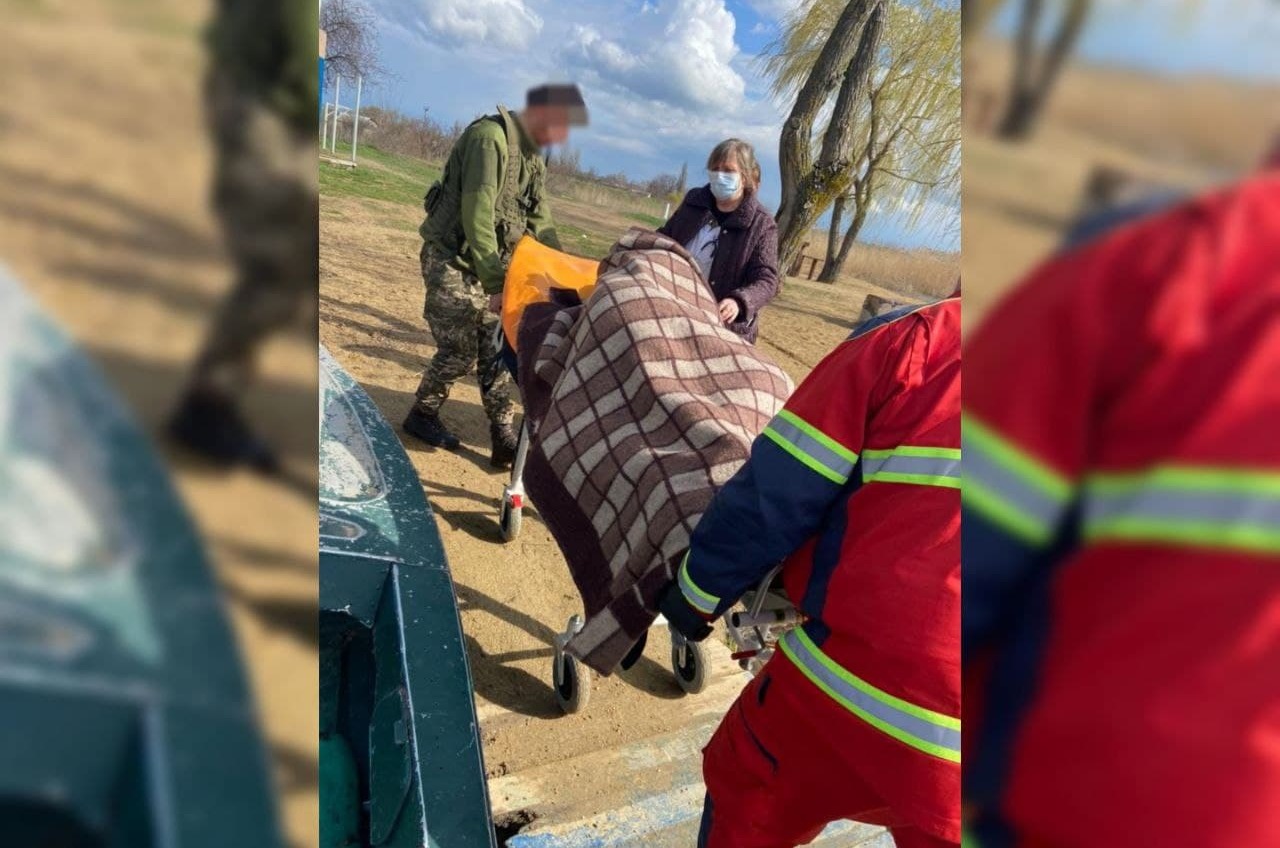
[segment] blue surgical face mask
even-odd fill
[[[724,201],[732,199],[738,192],[741,186],[740,174],[731,172],[709,171],[710,189],[717,200]]]

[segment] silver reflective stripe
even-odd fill
[[[1270,527],[1280,533],[1280,498],[1238,493],[1150,488],[1128,492],[1087,492],[1084,516],[1086,523],[1106,521],[1122,517],[1158,521],[1182,521],[1227,524],[1250,524]]]
[[[852,460],[838,453],[819,440],[803,430],[782,414],[773,419],[765,430],[771,431],[790,445],[826,470],[832,475],[847,480],[852,473],[856,463],[856,457]]]
[[[1098,472],[1086,479],[1083,530],[1088,541],[1121,541],[1248,551],[1269,554],[1280,553],[1280,474],[1219,468],[1167,465],[1135,473]]]
[[[678,581],[683,595],[690,604],[700,611],[707,614],[714,614],[715,610],[719,603],[720,599],[706,592],[696,585],[688,573],[688,565],[690,552],[686,552],[678,573]]]
[[[1059,499],[1003,466],[971,439],[962,438],[963,462],[963,481],[966,498],[980,490],[998,498],[1000,502],[1040,528],[1049,528],[1056,525],[1068,507],[1068,500]]]
[[[801,629],[797,628],[784,635],[780,641],[783,651],[808,678],[844,707],[882,731],[918,750],[952,762],[959,762],[961,754],[961,734],[959,721],[907,703],[877,689],[846,670],[840,668],[815,645]]]
[[[869,481],[880,479],[899,482],[957,486],[961,478],[961,465],[958,450],[952,451],[955,457],[947,457],[912,455],[909,448],[892,451],[865,450],[862,455],[862,471],[864,480]],[[942,452],[941,449],[922,449],[931,452]]]

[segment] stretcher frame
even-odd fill
[[[803,617],[777,586],[779,566],[771,570],[754,590],[743,595],[742,609],[728,610],[722,617],[731,648],[731,656],[743,670],[754,676],[771,658],[781,635],[802,623]],[[584,627],[584,618],[576,613],[553,639],[552,680],[557,704],[566,715],[580,712],[589,702],[592,680],[591,670],[567,652],[567,645]],[[520,535],[523,511],[528,503],[523,477],[528,456],[529,438],[527,420],[522,420],[513,464],[499,504],[499,526],[503,543],[511,543]],[[683,692],[696,695],[706,688],[709,677],[709,663],[705,645],[687,639],[660,615],[653,626],[667,625],[671,641],[670,664],[677,683]],[[495,351],[516,350],[515,333],[523,308],[531,302],[527,285],[522,293],[514,294],[509,273],[502,318],[495,328],[493,343]],[[515,255],[546,249],[525,235],[517,246]],[[500,354],[494,367],[503,367]],[[516,267],[516,255],[511,264]]]

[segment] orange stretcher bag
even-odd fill
[[[504,335],[512,350],[516,350],[517,333],[519,322],[525,308],[531,304],[550,301],[552,289],[574,291],[584,301],[592,294],[596,284],[599,261],[577,257],[543,245],[530,236],[524,235],[516,246],[506,274],[501,319]]]

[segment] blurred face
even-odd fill
[[[563,143],[568,140],[570,123],[569,110],[560,106],[534,106],[526,108],[524,115],[526,128],[536,144],[544,148]]]

